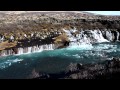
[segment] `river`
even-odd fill
[[[90,45],[86,45],[74,46],[76,45],[68,46],[67,48],[52,50],[39,52],[33,53],[24,54],[18,55],[14,55],[2,57],[0,57],[0,79],[23,79],[28,77],[32,71],[34,69],[35,69],[40,72],[47,73],[57,73],[65,70],[68,65],[72,62],[78,62],[83,64],[92,63],[96,63],[101,62],[105,60],[109,60],[113,57],[119,57],[120,55],[120,42],[114,42],[116,43],[109,42],[105,42],[103,43],[99,43]]]

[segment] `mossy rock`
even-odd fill
[[[60,35],[57,37],[55,37],[54,43],[56,44],[61,43],[65,43],[63,42],[69,41],[69,39],[66,34],[62,34],[64,35]]]

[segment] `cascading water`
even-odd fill
[[[104,38],[101,31],[99,30],[90,30],[80,31],[79,34],[78,34],[75,36],[71,34],[75,32],[74,30],[74,32],[71,30],[64,30],[66,34],[67,34],[70,41],[70,44],[71,46],[76,44],[77,45],[90,44],[95,43],[108,42],[110,42],[108,40]]]
[[[30,73],[31,75],[31,71],[34,69],[44,73],[58,73],[65,70],[68,65],[72,62],[85,64],[88,63],[96,63],[101,62],[105,60],[111,60],[111,58],[120,56],[120,42],[113,42],[112,43],[109,41],[113,40],[113,37],[115,37],[116,41],[118,40],[119,41],[119,32],[116,31],[114,32],[98,30],[80,30],[82,31],[75,30],[71,29],[73,30],[64,30],[70,41],[70,43],[68,47],[60,49],[54,49],[56,48],[54,44],[43,45],[39,46],[39,45],[28,47],[21,48],[17,48],[14,50],[5,50],[0,52],[0,56],[6,56],[7,54],[7,57],[0,57],[0,78],[27,78]],[[45,51],[43,50],[54,50],[52,51],[42,52],[40,51]],[[14,55],[14,54],[18,54],[19,55]],[[73,34],[76,33],[77,31],[77,34]],[[109,36],[112,35],[111,37]]]
[[[36,46],[24,48],[18,48],[18,54],[30,53],[39,52],[46,50],[54,50],[55,49],[55,45],[53,44],[48,44],[50,45],[45,45],[37,46],[39,45]]]
[[[119,38],[120,36],[118,31],[115,31],[116,35],[109,30],[79,30],[81,31],[76,30],[76,28],[73,29],[69,30],[67,30],[63,29],[63,30],[66,34],[68,37],[70,41],[69,47],[73,46],[71,47],[77,46],[81,47],[85,45],[93,46],[91,45],[95,43],[99,43],[113,41],[116,36],[116,41],[119,41]],[[5,56],[19,54],[17,55],[23,54],[35,52],[40,52],[46,50],[53,50],[55,49],[55,45],[54,44],[50,44],[48,45],[43,45],[39,46],[39,45],[28,47],[21,48],[17,48],[16,52],[15,53],[12,49],[8,50],[4,50],[0,52],[0,56]],[[77,31],[77,34],[72,34],[75,33],[76,33]],[[2,41],[2,37],[1,39],[0,41]]]
[[[117,31],[116,30],[117,34],[117,41],[119,41],[119,32]]]
[[[112,31],[106,31],[106,36],[109,41],[112,41],[113,39],[113,37],[111,36],[113,36],[111,32]]]
[[[55,45],[54,44],[51,44],[47,45],[42,45],[40,46],[36,45],[38,46],[27,47],[21,48],[17,48],[16,52],[17,50],[16,54],[12,49],[8,50],[5,50],[0,52],[0,56],[4,56],[13,55],[17,54],[18,55],[31,53],[44,51],[45,50],[54,50],[55,49]]]
[[[101,42],[99,43],[104,42],[108,42],[108,40],[106,40],[103,36],[101,31],[99,30],[93,30],[95,31],[91,31],[93,35],[93,38],[97,40],[97,42]]]

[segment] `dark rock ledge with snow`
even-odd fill
[[[0,56],[5,56],[17,54],[29,53],[39,51],[48,50],[52,50],[60,48],[63,48],[67,46],[76,44],[77,45],[86,44],[90,44],[102,42],[112,42],[119,41],[120,39],[120,16],[111,16],[95,15],[91,13],[81,12],[66,11],[54,12],[27,12],[16,12],[18,11],[10,13],[11,12],[0,12]]]

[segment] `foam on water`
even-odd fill
[[[117,50],[117,45],[104,44],[100,44],[97,46],[95,46],[93,50],[97,51],[106,50],[108,52],[114,52],[112,51]]]
[[[66,48],[53,50],[54,51],[47,51],[39,52],[23,55],[16,56],[12,56],[1,58],[0,59],[0,71],[6,73],[10,74],[12,77],[13,75],[12,71],[13,72],[14,70],[14,73],[20,73],[16,75],[21,75],[20,78],[24,77],[24,74],[28,72],[32,69],[37,68],[40,72],[53,73],[59,72],[65,69],[69,64],[69,63],[74,62],[85,64],[88,63],[92,63],[101,62],[105,60],[109,60],[114,57],[119,57],[120,55],[120,43],[102,43],[98,44],[88,45],[79,45],[81,46],[75,45],[71,46]],[[15,70],[12,69],[15,68]],[[21,70],[21,74],[20,71],[19,70]],[[3,77],[5,77],[4,74]],[[90,48],[91,45],[91,50]],[[2,75],[1,73],[0,75]],[[7,78],[7,75],[6,76]]]
[[[91,45],[87,44],[84,44],[82,45],[73,45],[66,48],[66,50],[90,50],[94,47],[90,44]]]
[[[22,61],[23,61],[23,59],[19,59],[17,58],[15,59],[7,60],[0,63],[0,69],[2,69],[6,68],[10,66],[14,63],[16,63]]]

